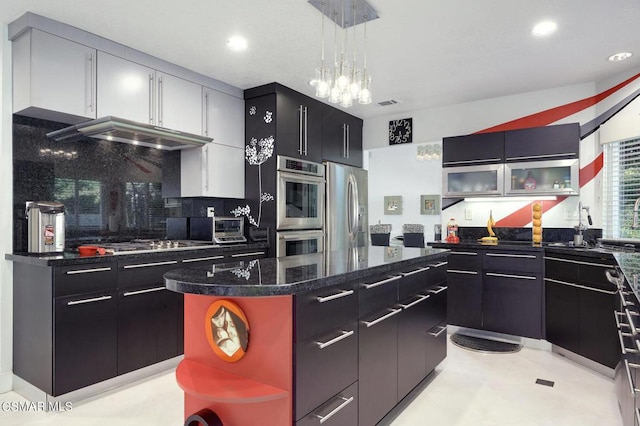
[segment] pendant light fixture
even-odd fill
[[[371,77],[368,73],[366,52],[367,42],[367,21],[377,19],[378,15],[365,0],[310,0],[308,1],[322,13],[321,31],[322,43],[320,67],[316,68],[315,79],[311,81],[315,86],[317,98],[328,98],[329,102],[336,103],[345,108],[351,107],[357,98],[359,104],[368,104],[372,102],[371,85]],[[334,21],[334,57],[333,72],[325,65],[325,33],[324,19],[325,15]],[[364,26],[362,61],[363,67],[361,71],[357,66],[358,47],[357,42],[357,27],[360,23]],[[348,30],[352,26],[352,43],[350,52],[348,43],[349,35]],[[341,26],[342,33],[338,34],[338,26]],[[340,46],[338,46],[338,37],[340,37]]]

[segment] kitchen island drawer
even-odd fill
[[[295,344],[295,386],[296,390],[295,405],[296,419],[300,419],[315,408],[358,379],[358,322],[354,319],[335,329],[299,343]]]
[[[296,422],[296,426],[317,426],[321,424],[329,426],[358,426],[358,382],[356,382],[342,391],[314,410],[303,418]]]
[[[446,321],[444,321],[427,331],[426,336],[426,351],[427,355],[426,364],[426,371],[428,375],[446,358],[447,350],[447,325]]]
[[[542,252],[505,251],[485,251],[483,262],[484,270],[508,272],[529,273],[540,274],[542,271]]]
[[[406,278],[399,273],[395,274],[384,274],[371,277],[361,280],[359,290],[359,316],[361,317],[384,307],[395,303],[398,299],[398,290],[400,283]]]
[[[95,291],[108,290],[117,288],[117,271],[116,262],[110,262],[106,263],[94,263],[90,264],[59,267],[54,267],[54,294],[56,297],[76,294],[87,293]]]
[[[401,270],[403,277],[399,284],[399,299],[404,299],[431,286],[438,284],[446,280],[446,269],[447,263],[445,257],[436,261],[421,265],[417,265]]]
[[[295,296],[295,316],[294,331],[295,341],[300,342],[318,334],[337,327],[346,322],[357,318],[358,312],[357,280],[329,287]]]
[[[461,249],[453,248],[449,254],[447,269],[468,270],[476,271],[482,268],[483,258],[483,251],[467,249]]]

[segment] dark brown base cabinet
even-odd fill
[[[616,307],[617,290],[613,284],[609,283],[605,275],[606,269],[613,269],[615,262],[612,257],[595,258],[549,253],[545,255],[546,315],[546,340],[553,344],[568,350],[612,369],[616,367],[619,360],[619,346],[615,320],[613,313]]]
[[[294,419],[296,426],[316,425],[320,423],[331,426],[373,426],[383,418],[446,357],[446,256],[425,264],[416,265],[295,296],[295,355],[294,387],[295,391]]]
[[[149,257],[145,260],[126,260],[128,256],[118,256],[117,260],[78,264],[71,266],[46,266],[18,261],[13,263],[14,283],[13,318],[14,323],[13,346],[14,374],[51,396],[59,396],[183,354],[183,295],[165,289],[163,275],[167,270],[200,263],[216,263],[250,259],[266,256],[266,251],[225,251],[219,255],[198,251],[197,255],[168,255]]]

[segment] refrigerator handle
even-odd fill
[[[349,178],[349,207],[350,205],[349,218],[350,222],[349,225],[349,229],[350,237],[352,241],[356,239],[358,231],[359,226],[358,203],[359,202],[357,181],[354,175],[350,173]]]

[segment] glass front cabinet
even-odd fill
[[[505,164],[504,187],[504,195],[579,195],[579,159],[571,159],[569,160],[557,160],[533,162],[509,163]]]
[[[443,196],[448,197],[481,196],[498,196],[503,195],[504,165],[502,164],[456,167],[443,167]]]

